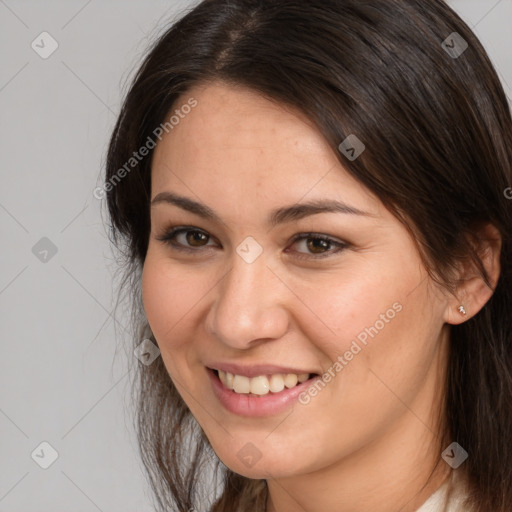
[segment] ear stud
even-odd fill
[[[463,315],[466,315],[466,311],[463,305],[461,305],[458,307],[458,311]]]

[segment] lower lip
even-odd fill
[[[289,389],[286,388],[282,391],[278,393],[268,393],[267,395],[257,396],[246,394],[239,394],[226,388],[213,370],[207,369],[208,374],[215,394],[218,399],[225,408],[232,413],[243,416],[251,417],[268,416],[279,414],[296,402],[299,395],[321,376],[317,376],[312,378]]]

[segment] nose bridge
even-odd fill
[[[211,331],[223,342],[237,348],[247,348],[252,341],[259,339],[279,338],[284,335],[288,327],[288,320],[286,311],[283,304],[283,286],[267,266],[266,260],[262,254],[255,260],[250,263],[235,253],[231,268],[219,285],[217,293],[209,313],[210,317],[209,322]]]

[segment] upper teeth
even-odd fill
[[[244,376],[231,374],[231,373],[218,370],[220,380],[227,388],[237,393],[247,394],[250,393],[258,395],[265,395],[270,392],[277,393],[281,391],[285,388],[291,388],[309,379],[309,374],[275,374],[268,377],[264,375],[251,378]]]

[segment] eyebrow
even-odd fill
[[[323,213],[340,213],[352,215],[375,217],[377,216],[373,214],[359,209],[336,200],[313,200],[305,203],[301,203],[276,209],[271,212],[268,218],[268,224],[273,227],[288,222],[295,221],[313,215]],[[197,215],[205,219],[219,223],[223,223],[222,219],[212,209],[205,205],[192,199],[169,192],[161,192],[151,202],[151,206],[162,203],[174,205],[182,209]]]

